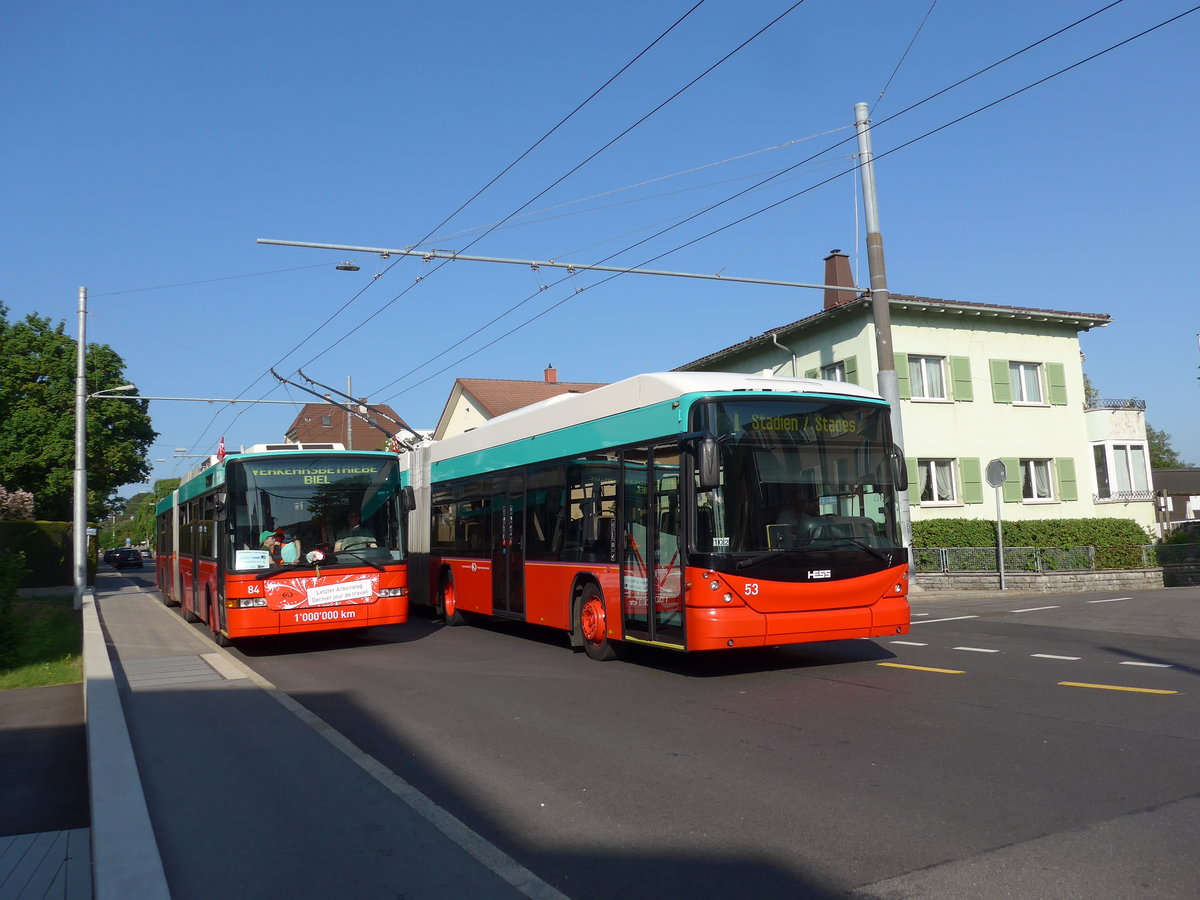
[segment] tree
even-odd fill
[[[74,462],[76,341],[65,333],[63,321],[54,326],[49,319],[31,313],[21,322],[9,323],[7,307],[0,303],[0,481],[9,489],[33,493],[38,518],[66,521],[72,518]],[[94,521],[105,517],[110,509],[112,495],[119,486],[143,481],[151,471],[145,454],[157,436],[148,416],[148,401],[93,399],[86,404],[88,515]],[[84,363],[89,393],[126,384],[123,359],[106,344],[88,344]]]
[[[1182,460],[1172,445],[1170,434],[1153,428],[1147,420],[1146,430],[1151,466],[1153,468],[1188,468],[1191,464]]]

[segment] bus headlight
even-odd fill
[[[266,607],[267,603],[266,598],[249,598],[227,599],[225,604],[227,608],[233,609],[238,608],[244,609],[247,608],[257,608]]]
[[[396,588],[383,588],[378,591],[378,597],[382,599],[385,598],[401,597],[407,594],[406,588],[402,587]]]

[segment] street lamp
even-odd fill
[[[136,390],[136,385],[129,384],[102,390],[91,394],[87,393],[85,360],[86,362],[86,288],[80,287],[79,292],[79,308],[77,353],[75,431],[75,456],[73,516],[74,596],[74,609],[81,609],[86,586],[87,535],[86,420],[86,403],[88,399],[109,397]]]

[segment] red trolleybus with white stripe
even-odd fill
[[[411,502],[411,488],[406,487],[407,469],[393,453],[344,451],[341,444],[258,445],[220,459],[214,456],[184,477],[178,489],[157,504],[157,583],[165,603],[180,605],[187,621],[205,621],[218,645],[241,638],[403,623],[408,615],[408,585],[404,525]]]
[[[429,446],[431,592],[449,625],[473,615],[522,620],[568,631],[571,643],[598,660],[612,658],[623,643],[647,644],[684,651],[775,645],[900,634],[909,630],[907,550],[902,546],[896,502],[905,474],[890,434],[889,407],[880,397],[847,383],[722,373],[645,374],[582,394],[554,397]]]

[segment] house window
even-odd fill
[[[1009,371],[1013,403],[1039,404],[1044,402],[1042,389],[1041,370],[1040,364],[1020,362],[1009,362]]]
[[[930,357],[909,355],[908,362],[911,398],[942,399],[947,398],[944,374],[944,359],[940,357]]]
[[[1148,499],[1151,490],[1149,481],[1147,445],[1141,442],[1136,443],[1098,444],[1093,448],[1097,482],[1097,499],[1117,500]]]
[[[918,468],[920,484],[920,501],[922,505],[949,504],[957,502],[956,482],[953,461],[949,459],[918,459]]]
[[[1053,493],[1050,460],[1046,459],[1021,459],[1020,464],[1022,483],[1022,496],[1024,500],[1033,501],[1054,500]]]
[[[845,364],[842,360],[835,363],[821,367],[821,378],[827,380],[845,382],[846,378]]]
[[[331,416],[327,415],[321,415],[321,423],[323,427],[332,427],[332,423]]]

